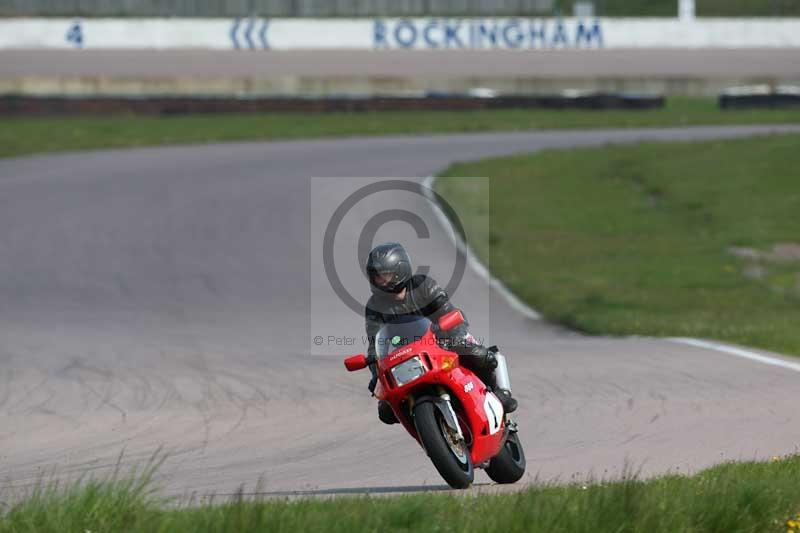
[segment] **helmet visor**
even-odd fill
[[[395,284],[398,277],[397,273],[393,271],[372,271],[370,274],[370,278],[373,285],[380,288],[391,289]]]

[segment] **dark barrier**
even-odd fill
[[[800,93],[770,93],[766,94],[722,94],[719,98],[719,107],[722,109],[742,109],[765,108],[783,108],[800,106]]]
[[[468,110],[526,108],[559,109],[651,109],[664,107],[665,101],[663,96],[624,94],[585,94],[574,96],[538,96],[526,95],[486,97],[478,97],[466,95],[432,93],[420,97],[390,96],[356,97],[341,96],[329,97],[263,97],[245,98],[223,97],[114,97],[97,96],[83,97],[8,95],[0,97],[0,116],[36,116],[82,114],[95,114],[99,115],[129,113],[151,115],[165,115],[201,113],[316,112],[342,112],[424,110]]]

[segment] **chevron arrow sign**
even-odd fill
[[[258,49],[267,50],[270,48],[267,38],[267,34],[269,27],[269,20],[252,17],[248,18],[238,18],[234,19],[229,30],[229,37],[233,48],[237,50],[254,50]]]

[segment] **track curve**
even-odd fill
[[[363,321],[320,287],[323,266],[312,261],[316,210],[309,198],[329,195],[332,207],[356,180],[313,180],[314,176],[428,176],[453,161],[544,149],[644,140],[686,140],[798,131],[798,126],[759,127],[577,131],[249,143],[63,154],[0,161],[0,478],[10,487],[23,487],[54,471],[60,478],[109,470],[124,449],[124,464],[143,461],[160,446],[169,454],[160,479],[170,493],[231,492],[240,486],[280,494],[303,490],[319,493],[390,492],[440,487],[441,480],[417,445],[398,428],[379,424],[364,376],[344,373],[341,348],[318,354],[310,346],[309,334],[320,326],[361,336]],[[704,467],[724,459],[750,459],[795,451],[800,441],[800,417],[795,406],[800,386],[796,373],[702,349],[650,339],[587,338],[517,314],[470,269],[453,298],[463,309],[491,309],[471,316],[474,329],[501,345],[510,360],[515,391],[522,404],[518,418],[529,464],[529,477],[560,480],[617,474],[628,464],[647,474]],[[414,251],[435,269],[448,260],[449,240],[443,228],[431,224],[431,238],[414,243]],[[336,238],[354,242],[371,212],[366,206],[344,221]],[[431,215],[431,206],[419,195],[397,196],[395,206]],[[339,273],[350,287],[364,282],[354,267]],[[480,472],[475,482],[489,481]]]

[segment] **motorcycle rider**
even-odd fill
[[[375,338],[383,324],[403,315],[422,315],[437,324],[439,318],[454,309],[445,290],[438,285],[434,279],[425,275],[413,275],[410,256],[400,243],[388,242],[374,247],[367,258],[366,269],[372,294],[365,307],[366,334],[369,340],[368,354],[372,376],[369,386],[370,393],[374,391],[377,381]],[[501,402],[505,411],[509,413],[517,409],[517,402],[511,395],[509,390],[498,387],[495,372],[497,361],[494,351],[482,346],[468,331],[468,323],[464,323],[443,335],[434,328],[439,343],[445,348],[457,353],[461,364],[474,372],[495,394]],[[378,411],[380,420],[388,424],[397,423],[396,418],[388,402],[379,401]]]

